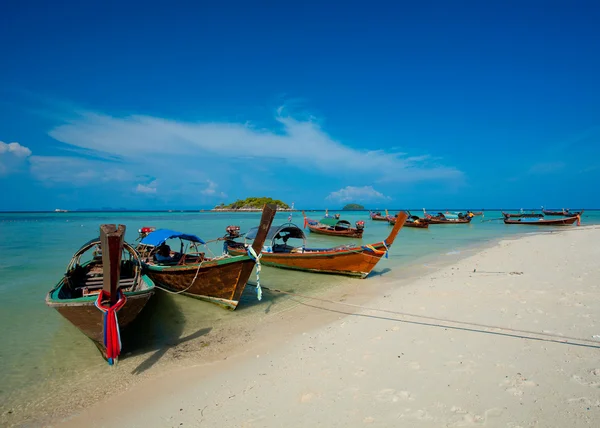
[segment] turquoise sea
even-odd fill
[[[53,407],[52,397],[61,393],[75,394],[96,376],[101,376],[108,369],[93,344],[44,302],[45,295],[62,276],[73,253],[86,241],[97,236],[100,223],[118,223],[127,225],[127,241],[134,243],[139,227],[146,226],[173,229],[195,234],[206,240],[223,236],[226,225],[237,224],[244,231],[258,224],[260,213],[163,212],[159,213],[70,213],[0,213],[0,380],[0,414],[6,423],[28,420],[27,414],[45,411],[44,403]],[[433,225],[426,230],[406,228],[401,231],[390,252],[389,259],[382,259],[370,277],[364,280],[275,269],[264,267],[261,273],[261,282],[264,286],[303,293],[315,293],[331,287],[341,287],[349,281],[362,281],[361,286],[369,287],[369,283],[383,277],[395,278],[402,277],[404,268],[445,254],[457,254],[466,249],[506,236],[543,231],[550,228],[503,225],[499,211],[486,211],[484,217],[477,217],[468,225]],[[248,287],[236,312],[226,311],[211,304],[180,296],[173,296],[158,292],[143,314],[135,337],[128,339],[125,345],[123,361],[150,352],[155,355],[184,338],[191,344],[199,341],[202,329],[223,329],[236,320],[249,321],[292,306],[289,297],[272,298],[267,293],[261,302],[257,302],[253,288]],[[381,241],[391,231],[387,222],[375,222],[368,219],[368,212],[344,212],[341,217],[350,221],[365,220],[366,225],[363,240],[327,237],[308,233],[308,245],[321,248],[353,242],[366,244]],[[600,224],[600,211],[586,211],[582,219],[583,224]],[[142,359],[133,365],[141,374],[152,364]],[[289,213],[277,213],[274,224],[286,222]],[[302,213],[294,212],[292,221],[302,227]],[[221,254],[221,244],[215,243],[209,245],[214,254]],[[309,212],[309,218],[320,219],[325,212]]]

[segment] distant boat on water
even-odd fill
[[[58,208],[54,210],[54,212],[59,213],[67,213],[68,211],[69,210],[59,209]]]

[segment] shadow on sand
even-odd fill
[[[256,311],[259,306],[264,307],[264,313],[269,314],[273,306],[278,301],[286,298],[284,294],[267,293],[263,291],[261,300],[259,301],[257,297],[256,283],[248,282],[240,299],[236,312],[243,312],[252,310]]]
[[[370,278],[381,276],[382,276],[388,273],[388,272],[392,272],[390,268],[383,268],[385,269],[377,270],[378,271],[374,270],[367,276],[367,279]]]
[[[213,327],[204,327],[182,338],[186,320],[185,316],[176,302],[176,297],[158,291],[137,318],[123,334],[123,353],[129,357],[140,355],[153,350],[155,351],[132,371],[132,374],[140,374],[149,369],[160,360],[169,349],[183,343],[195,340],[209,333]]]

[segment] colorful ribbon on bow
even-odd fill
[[[106,351],[106,357],[109,365],[112,365],[116,362],[122,347],[118,322],[117,313],[125,304],[127,300],[126,296],[119,290],[117,291],[119,298],[117,302],[112,306],[106,306],[102,304],[103,300],[107,300],[110,301],[110,293],[104,290],[101,290],[95,302],[95,306],[103,313],[103,340]]]
[[[368,250],[378,255],[385,255],[385,258],[389,258],[388,256],[388,252],[389,248],[386,244],[384,240],[382,243],[385,248],[385,250],[384,251],[380,250],[378,250],[372,245],[368,245],[360,247],[367,250]]]

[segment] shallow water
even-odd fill
[[[127,225],[127,241],[133,243],[141,226],[163,227],[195,234],[206,240],[222,236],[227,225],[236,224],[244,231],[258,224],[260,213],[58,213],[12,214],[2,213],[0,217],[0,313],[0,380],[0,414],[14,408],[19,401],[22,410],[25,393],[32,402],[47,399],[49,385],[70,384],[84,389],[89,379],[103,374],[106,365],[91,342],[57,313],[44,304],[45,295],[61,277],[73,253],[85,242],[98,235],[100,223],[121,223]],[[132,364],[134,374],[143,373],[155,364],[172,345],[187,343],[204,346],[201,337],[211,330],[226,329],[231,322],[252,323],[270,313],[287,310],[297,304],[287,296],[264,293],[262,302],[257,301],[254,287],[247,287],[237,310],[231,313],[209,303],[185,297],[158,293],[135,323],[135,333],[124,337],[125,360],[145,353],[146,358]],[[365,280],[351,279],[365,286],[378,279],[403,277],[403,266],[424,262],[427,256],[455,256],[466,248],[502,237],[551,229],[547,228],[504,225],[501,221],[489,221],[500,217],[500,212],[486,212],[484,217],[476,217],[469,225],[433,225],[428,229],[405,228],[400,233],[387,259],[382,259],[370,277]],[[261,273],[261,282],[264,286],[306,294],[317,294],[321,291],[346,284],[349,280],[344,277],[283,270],[264,267]],[[366,225],[363,240],[329,237],[307,233],[309,246],[322,248],[349,243],[374,243],[384,239],[392,228],[386,223],[368,220],[367,212],[347,212],[341,217],[350,221],[365,220]],[[583,224],[600,224],[600,211],[586,211],[582,219]],[[215,254],[221,254],[222,243],[213,243],[208,245]],[[288,213],[278,213],[274,225],[287,221]],[[293,213],[293,221],[301,227],[302,223],[301,213]],[[309,217],[319,219],[323,212],[310,212]]]

